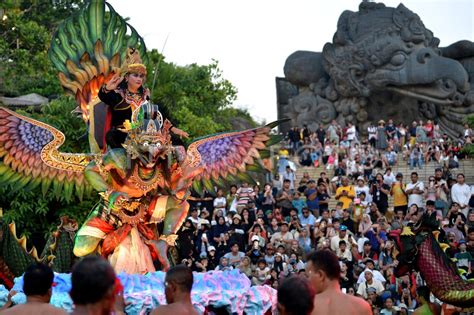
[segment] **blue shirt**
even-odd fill
[[[309,197],[309,196],[318,191],[315,189],[307,189],[305,193],[306,197],[306,203],[308,207],[310,210],[319,209],[319,200],[317,196],[314,200],[310,200]]]
[[[292,203],[293,207],[297,209],[299,215],[303,214],[302,213],[302,208],[306,206],[306,204],[305,200],[301,199],[297,199],[299,200],[293,200]]]
[[[314,226],[316,219],[313,214],[310,213],[308,217],[306,219],[303,215],[299,215],[299,219],[301,224],[303,227],[307,225]]]

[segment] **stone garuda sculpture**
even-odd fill
[[[361,132],[365,132],[370,122],[391,119],[408,124],[415,120],[434,120],[439,124],[442,131],[453,137],[459,137],[463,129],[462,123],[466,115],[474,112],[474,43],[469,41],[460,41],[444,48],[438,47],[439,41],[430,30],[425,27],[419,17],[401,4],[396,8],[387,7],[381,3],[361,2],[358,12],[346,11],[341,14],[332,43],[327,43],[321,52],[297,51],[288,57],[284,66],[285,78],[277,78],[277,97],[279,118],[291,118],[291,125],[306,125],[315,130],[319,124],[326,124],[334,119],[345,126],[349,121],[357,126]]]

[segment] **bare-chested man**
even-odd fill
[[[53,271],[48,266],[41,264],[32,264],[26,271],[24,277],[23,290],[27,298],[27,302],[24,304],[17,305],[0,312],[3,315],[27,315],[31,314],[46,315],[65,315],[68,313],[61,309],[54,307],[49,303],[52,295],[52,285],[54,277]]]
[[[117,282],[115,273],[109,262],[103,258],[98,256],[88,256],[77,263],[73,268],[71,278],[72,287],[70,293],[71,298],[74,303],[74,309],[71,315],[100,315],[107,314],[124,315],[125,303],[123,297],[123,293],[116,288]]]
[[[194,308],[191,301],[191,293],[193,282],[193,275],[191,269],[184,265],[179,265],[172,268],[166,273],[165,282],[165,295],[168,304],[158,307],[150,315],[197,315],[198,313]]]
[[[314,307],[312,315],[329,315],[333,314],[362,315],[372,314],[371,308],[368,303],[361,298],[351,296],[341,292],[339,281],[340,275],[340,266],[337,256],[329,250],[320,250],[311,253],[308,257],[308,261],[306,269],[307,274],[312,285],[316,292],[316,296],[314,300]]]

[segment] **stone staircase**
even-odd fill
[[[407,183],[410,181],[410,175],[412,171],[416,171],[418,173],[420,181],[423,181],[426,185],[429,177],[435,173],[435,169],[441,166],[437,163],[432,161],[427,164],[424,164],[422,169],[416,168],[410,170],[408,163],[402,160],[402,156],[399,153],[398,160],[399,162],[397,166],[392,167],[392,172],[395,174],[399,172],[403,174],[404,182]],[[451,170],[452,175],[455,178],[457,174],[462,173],[465,175],[466,181],[469,185],[474,185],[474,159],[468,159],[466,160],[460,160],[460,168]],[[294,161],[298,166],[296,173],[298,183],[306,171],[312,179],[316,179],[320,177],[320,173],[324,171],[326,172],[329,178],[332,178],[334,171],[326,171],[325,166],[323,165],[317,168],[313,167],[303,167],[299,166],[298,161],[294,159]],[[332,197],[329,204],[329,209],[335,208],[336,200]],[[393,207],[393,202],[391,197],[389,197],[389,207]]]

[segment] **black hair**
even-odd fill
[[[124,77],[124,79],[120,83],[118,86],[118,89],[122,89],[120,90],[126,91],[128,87],[128,84]],[[145,93],[145,89],[143,83],[138,89],[138,93],[142,95]],[[125,75],[129,75],[131,73],[128,73]]]
[[[193,283],[193,274],[191,269],[187,265],[180,264],[168,270],[165,277],[166,281],[171,282],[181,288],[185,291],[190,293],[192,289]]]
[[[418,173],[417,172],[413,172],[412,171],[411,176],[415,175],[418,176]]]
[[[338,257],[332,252],[328,250],[319,250],[311,252],[307,257],[307,260],[312,262],[314,269],[318,269],[323,271],[330,280],[339,280],[340,276],[340,267]]]
[[[423,297],[428,303],[430,300],[430,289],[426,286],[421,286],[416,289],[416,291],[418,296],[421,297]]]
[[[29,266],[26,270],[23,279],[23,290],[26,296],[40,295],[45,295],[51,289],[54,277],[54,274],[50,267],[46,265],[38,263],[36,263]]]
[[[344,240],[340,240],[339,242],[339,246],[342,245],[347,245],[346,241]]]
[[[97,256],[88,256],[81,260],[73,267],[71,279],[72,287],[70,293],[71,297],[75,305],[82,305],[93,304],[101,300],[109,291],[114,286],[116,278],[115,273],[111,265],[104,258]]]
[[[312,288],[308,280],[301,276],[293,276],[283,280],[279,286],[277,295],[278,301],[280,305],[284,306],[286,314],[299,314],[306,315],[311,313],[313,309],[314,305],[313,299],[314,301],[315,292]]]

